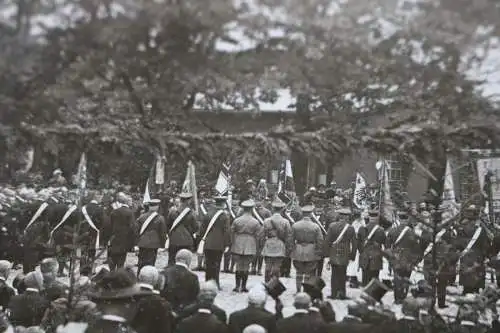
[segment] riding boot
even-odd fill
[[[297,274],[296,277],[296,291],[297,293],[301,292],[302,285],[303,279],[303,275],[301,274]]]
[[[257,259],[257,265],[256,274],[260,276],[261,275],[262,275],[263,258],[264,257],[260,256]]]
[[[246,293],[248,292],[248,288],[247,290],[246,286],[248,279],[249,273],[247,272],[242,272],[242,279],[241,292]]]
[[[265,278],[264,280],[266,284],[270,279],[271,277],[271,271],[266,269],[265,272]]]
[[[241,283],[242,277],[242,273],[240,271],[236,271],[235,274],[235,283],[236,285],[234,289],[233,288],[233,292],[240,292]]]

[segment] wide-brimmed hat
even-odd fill
[[[277,208],[280,209],[285,207],[286,205],[283,201],[278,198],[276,198],[271,204],[271,205],[273,208]]]
[[[272,277],[268,282],[264,284],[264,286],[267,292],[273,299],[277,299],[285,290],[286,292],[286,288],[277,277]]]
[[[310,213],[314,211],[314,206],[312,205],[306,205],[301,208],[302,213]]]
[[[179,194],[179,198],[185,200],[190,199],[194,196],[191,193],[187,192],[183,192]]]
[[[253,208],[255,205],[255,201],[251,199],[247,199],[249,200],[244,200],[246,201],[241,202],[240,206],[244,208]]]
[[[137,283],[131,286],[119,289],[105,290],[98,290],[90,293],[90,298],[96,300],[113,300],[126,299],[143,296],[148,296],[153,294],[153,292],[149,290],[145,290],[141,288],[140,284]]]
[[[161,200],[159,199],[151,199],[145,203],[147,204],[147,205],[155,207],[155,206],[159,206],[161,204]]]

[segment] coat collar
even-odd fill
[[[39,292],[39,290],[35,288],[26,288],[26,292],[40,293]]]
[[[108,321],[116,322],[121,323],[125,323],[127,320],[124,318],[120,316],[108,314],[106,314],[101,316],[101,319]]]
[[[211,314],[212,313],[210,309],[207,309],[201,308],[197,310],[198,313],[209,314]]]
[[[176,262],[175,265],[181,266],[189,270],[188,266],[184,263],[180,262]]]
[[[297,309],[294,311],[294,315],[301,314],[307,314],[309,313],[308,310],[304,309]]]

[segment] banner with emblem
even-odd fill
[[[195,212],[198,216],[199,212],[199,205],[197,193],[198,192],[197,188],[196,181],[195,167],[193,162],[192,161],[188,161],[186,175],[182,188],[182,192],[187,193],[191,193],[193,197]]]
[[[87,174],[86,176],[87,170],[87,161],[85,152],[84,151],[81,155],[79,163],[76,177],[80,191],[84,191],[86,189],[87,179]]]
[[[165,180],[165,158],[163,157],[157,156],[156,159],[151,168],[146,182],[143,197],[143,204],[149,201],[156,196],[158,192],[160,192],[164,184]]]
[[[282,164],[279,176],[277,195],[282,201],[288,204],[293,204],[296,198],[294,180],[291,161],[287,158]]]
[[[360,209],[362,209],[366,208],[367,204],[367,199],[368,197],[366,181],[365,180],[359,172],[357,173],[356,174],[356,180],[353,198],[353,202],[356,207]]]

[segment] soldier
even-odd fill
[[[457,249],[461,251],[459,264],[459,281],[463,288],[463,293],[477,293],[480,288],[484,288],[485,280],[485,267],[484,262],[490,249],[490,241],[488,237],[487,232],[479,220],[479,210],[475,205],[471,205],[464,211],[464,217],[457,227]]]
[[[357,239],[358,249],[360,254],[359,259],[359,265],[363,270],[363,285],[367,285],[374,277],[378,279],[380,271],[382,268],[383,263],[382,246],[385,244],[386,236],[383,228],[379,226],[378,221],[379,213],[375,210],[371,210],[368,214],[368,222],[366,226],[361,226],[358,231]]]
[[[191,207],[191,203],[192,193],[179,193],[180,207],[171,210],[167,219],[167,227],[169,240],[166,241],[169,243],[168,252],[169,257],[168,261],[168,265],[172,265],[175,264],[175,256],[178,251],[182,249],[186,249],[193,250],[195,241],[194,235],[198,232],[198,225]]]
[[[243,214],[235,219],[231,227],[231,242],[232,246],[231,251],[236,264],[236,268],[235,279],[236,285],[233,291],[236,292],[248,292],[246,286],[249,273],[249,267],[254,257],[260,252],[260,248],[262,241],[263,227],[258,220],[254,217],[252,212],[255,205],[254,200],[247,200],[241,203]]]
[[[398,215],[400,224],[390,228],[386,239],[386,249],[390,249],[384,253],[388,254],[394,273],[394,289],[395,303],[400,304],[405,298],[408,292],[410,275],[413,269],[417,264],[421,257],[421,250],[418,237],[408,219],[408,215],[404,212],[399,212]]]
[[[324,216],[324,214],[322,214],[322,210],[315,207],[315,210],[311,216],[313,221],[319,226],[323,234],[323,237],[326,237],[326,233],[327,227],[324,227],[329,224],[333,221],[326,221],[331,217],[329,216]],[[322,251],[322,254],[320,258],[317,263],[317,266],[315,275],[318,276],[322,276],[324,265],[325,254]]]
[[[311,215],[314,209],[312,205],[302,207],[303,218],[299,221],[293,224],[292,229],[292,251],[291,258],[296,271],[296,288],[297,292],[301,291],[302,283],[310,277],[315,275],[318,261],[322,254],[322,250],[324,238],[320,227],[311,219]]]
[[[102,246],[101,237],[102,236],[101,231],[105,223],[106,216],[103,207],[100,206],[96,200],[92,199],[88,204],[82,207],[83,221],[80,231],[82,234],[86,235],[82,242],[82,258],[81,267],[87,266],[91,266],[95,259],[96,254],[96,250]]]
[[[117,194],[117,199],[119,203],[119,207],[113,210],[110,215],[109,223],[104,226],[102,238],[103,244],[109,244],[108,249],[108,254],[109,268],[113,271],[124,266],[127,254],[134,247],[138,232],[133,211],[130,207],[131,205],[131,199],[122,192]]]
[[[288,208],[282,211],[283,215],[282,216],[288,221],[290,228],[292,227],[294,223],[302,218],[301,213],[296,211],[297,210],[294,211]],[[280,276],[283,277],[290,277],[290,273],[292,260],[291,261],[290,255],[287,255],[284,259],[283,257],[282,263],[280,269]],[[289,244],[292,246],[293,244],[294,243]]]
[[[266,197],[265,201],[260,202],[256,203],[256,206],[253,212],[254,217],[260,222],[263,227],[264,220],[271,216],[271,211],[265,207],[267,199]],[[262,275],[263,256],[258,252],[252,263],[252,269],[250,273],[252,275]]]
[[[198,247],[198,253],[204,253],[206,263],[205,274],[206,281],[215,280],[219,289],[220,289],[220,283],[219,276],[221,259],[224,252],[229,252],[229,248],[231,240],[230,228],[231,228],[229,215],[225,208],[227,197],[221,196],[214,197],[215,203],[215,209],[208,210],[202,229],[200,233],[201,237]]]
[[[357,249],[356,242],[356,233],[351,224],[351,211],[346,208],[337,211],[339,215],[339,219],[338,222],[330,224],[325,241],[324,248],[324,252],[329,258],[329,264],[331,267],[331,299],[346,299],[346,278],[348,264],[355,259]]]
[[[284,209],[285,205],[281,200],[277,199],[272,202],[273,215],[264,221],[264,244],[262,252],[265,262],[265,282],[268,282],[273,276],[280,277],[280,269],[283,259],[290,254],[292,230],[288,220],[287,220],[281,216],[281,211]]]
[[[137,246],[139,247],[138,262],[138,271],[140,271],[143,266],[154,266],[156,261],[158,249],[164,247],[167,236],[167,231],[164,217],[158,213],[160,208],[161,200],[157,199],[153,199],[148,202],[149,210],[147,213],[143,214],[138,218],[137,223],[139,231],[139,236]]]

